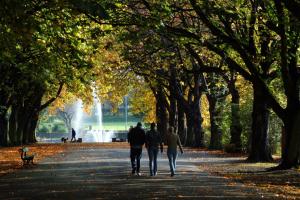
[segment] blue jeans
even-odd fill
[[[149,164],[150,174],[151,176],[156,175],[157,171],[157,159],[158,151],[158,147],[150,147],[148,148]]]
[[[132,173],[134,174],[135,172],[139,173],[140,171],[140,160],[142,156],[142,148],[131,148],[130,150],[130,154],[132,169]]]
[[[167,154],[169,161],[170,170],[172,175],[174,175],[176,170],[176,163],[177,153],[177,149],[169,149],[168,147],[167,152]]]

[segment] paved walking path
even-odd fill
[[[170,176],[166,152],[159,156],[159,171],[157,177],[150,177],[148,170],[148,157],[144,150],[142,162],[142,176],[130,176],[129,149],[119,148],[100,148],[88,147],[83,149],[79,149],[59,154],[51,158],[47,158],[32,168],[23,169],[11,174],[0,177],[0,199],[182,199],[273,199],[276,197],[271,194],[264,193],[252,187],[237,183],[231,183],[230,180],[220,177],[210,175],[202,171],[198,167],[200,162],[205,162],[205,154],[197,152],[187,151],[178,158],[177,174],[174,178]]]

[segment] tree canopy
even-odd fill
[[[34,132],[40,111],[50,105],[62,105],[77,98],[83,99],[88,107],[93,101],[93,87],[100,98],[111,101],[116,109],[127,95],[132,96],[133,112],[145,114],[145,121],[156,121],[160,132],[164,135],[168,126],[174,126],[186,146],[207,147],[214,149],[221,149],[230,146],[232,151],[242,151],[246,148],[249,154],[249,161],[272,161],[272,152],[270,142],[270,118],[274,112],[282,124],[282,161],[278,168],[285,169],[299,165],[300,157],[298,122],[300,118],[299,83],[299,16],[297,9],[300,5],[297,1],[274,0],[270,1],[242,0],[229,1],[219,0],[213,1],[191,0],[169,1],[144,0],[126,1],[70,0],[61,2],[53,1],[13,1],[3,0],[1,9],[0,64],[1,77],[0,82],[0,143],[14,145],[35,141]],[[243,140],[246,128],[242,119],[245,101],[252,104],[248,107],[250,130],[247,145]],[[208,116],[205,111],[209,113],[209,127],[204,122]],[[229,137],[225,144],[224,137]]]

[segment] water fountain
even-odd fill
[[[92,128],[90,130],[85,132],[84,136],[82,136],[84,142],[111,142],[113,137],[114,137],[114,132],[112,131],[104,131],[103,128],[103,122],[102,115],[103,117],[102,110],[102,106],[101,102],[96,93],[95,89],[93,87],[94,106],[95,104],[96,111],[95,115],[97,116],[98,125],[97,128],[90,127]]]
[[[84,112],[83,105],[83,101],[80,99],[75,102],[76,103],[71,104],[72,108],[72,112],[74,112],[74,116],[71,124],[74,129],[76,132],[76,139],[81,138],[82,138],[82,142],[111,142],[115,135],[114,131],[105,131],[103,128],[102,109],[102,105],[94,90],[93,89],[94,105],[96,110],[95,115],[97,118],[97,126],[92,127],[94,126],[90,125],[88,131],[87,129],[88,124],[85,124],[84,118],[86,118],[86,113]],[[52,141],[52,134],[51,134],[49,139],[49,136],[45,138],[44,138],[37,136],[38,140],[41,142],[61,142],[61,138],[54,138],[56,139]],[[71,133],[68,133],[63,137],[69,137],[70,139]]]

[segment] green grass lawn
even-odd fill
[[[130,126],[135,126],[140,119],[136,117],[132,116],[128,116],[127,120],[127,124],[126,124],[124,116],[120,115],[105,115],[107,116],[103,116],[103,130],[125,131],[127,131],[128,130]],[[49,132],[52,128],[52,133],[53,131],[53,126],[54,127],[58,125],[61,127],[58,131],[54,131],[55,132],[67,132],[67,129],[64,124],[63,121],[58,118],[57,118],[50,123],[45,121],[41,121],[39,125],[39,130],[41,130],[41,127],[47,127],[48,131],[45,132]],[[87,120],[87,121],[82,123],[81,126],[84,130],[88,130],[92,127],[92,130],[100,130],[99,123],[95,121]]]
[[[116,130],[120,131],[124,130],[128,130],[131,125],[134,126],[136,125],[137,121],[130,121],[127,123],[127,127],[126,128],[126,123],[124,122],[103,122],[103,130]],[[92,129],[95,130],[99,129],[99,124],[97,123],[85,123],[84,125],[84,129],[89,129],[89,126],[92,126]]]

